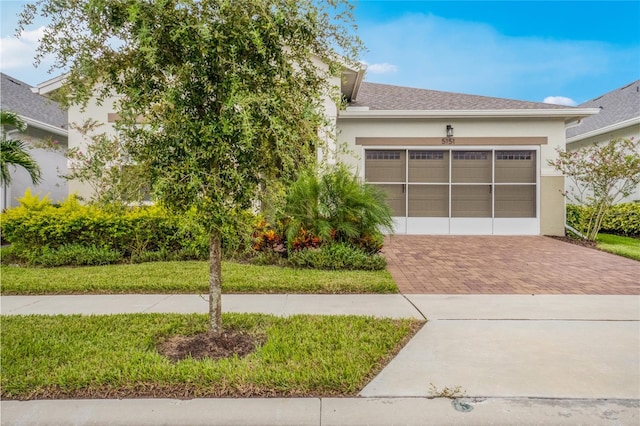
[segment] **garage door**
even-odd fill
[[[538,149],[501,149],[441,149],[437,150],[415,149],[365,149],[365,180],[385,190],[394,213],[395,232],[411,234],[481,234],[523,235],[539,233],[538,208],[537,161]]]

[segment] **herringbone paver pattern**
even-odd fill
[[[383,252],[388,262],[388,269],[402,293],[455,294],[604,294],[640,295],[640,262],[603,252],[540,236],[412,236],[396,235],[387,238]]]

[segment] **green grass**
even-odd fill
[[[101,316],[2,316],[0,396],[4,399],[81,398],[85,397],[110,398],[152,396],[159,397],[286,396],[308,396],[355,395],[368,382],[419,327],[420,323],[414,320],[396,320],[354,316],[295,316],[286,318],[253,314],[224,314],[223,320],[225,327],[265,336],[266,342],[254,352],[243,358],[195,360],[191,358],[172,363],[156,351],[156,344],[174,334],[191,335],[206,331],[208,316],[198,314],[130,314]]]
[[[9,266],[0,267],[1,295],[30,294],[111,294],[134,293],[195,293],[208,291],[208,263],[200,261],[187,261],[183,262],[162,262],[84,267],[32,268]],[[223,262],[223,293],[396,293],[397,287],[387,271],[329,271],[262,266]]]
[[[601,250],[636,260],[640,260],[640,239],[636,238],[607,234],[599,234],[597,238],[597,248]]]

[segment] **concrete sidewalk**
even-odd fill
[[[2,401],[2,424],[302,424],[324,425],[455,424],[596,424],[637,425],[640,421],[640,296],[539,295],[224,295],[223,310],[229,312],[263,312],[277,315],[308,314],[354,314],[387,317],[428,318],[428,322],[385,369],[362,390],[359,398],[248,399],[160,400]],[[106,296],[5,296],[0,299],[0,309],[4,315],[73,313],[92,314],[135,312],[207,312],[207,301],[196,295],[110,295]],[[438,390],[460,388],[468,397],[455,403],[443,398],[430,399],[432,385]]]
[[[199,399],[185,400],[163,399],[117,400],[2,401],[2,425],[39,426],[79,425],[140,426],[178,425],[191,426],[275,425],[282,426],[334,426],[357,425],[381,426],[400,425],[567,425],[637,425],[640,420],[637,401],[613,400],[596,400],[505,399],[501,398],[452,400],[441,398],[434,399],[418,398],[282,398],[267,399],[254,398],[250,399]],[[472,410],[465,412],[455,406],[471,406]]]

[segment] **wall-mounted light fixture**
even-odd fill
[[[446,127],[446,133],[447,137],[453,137],[454,135],[454,129],[452,125],[448,124]]]

